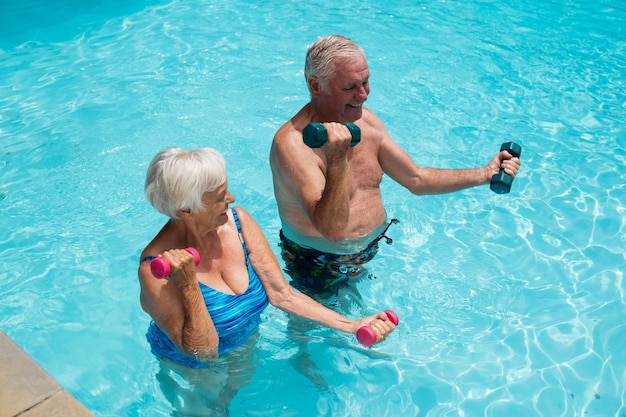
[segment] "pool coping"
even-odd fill
[[[10,338],[0,329],[0,379],[2,386],[0,393],[0,417],[94,417],[90,411],[65,389]]]

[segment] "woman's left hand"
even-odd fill
[[[388,317],[387,313],[383,311],[371,316],[366,317],[362,319],[358,323],[357,330],[363,326],[368,326],[372,328],[376,334],[376,340],[374,344],[380,343],[381,341],[385,340],[388,335],[395,330],[396,326],[392,320]]]

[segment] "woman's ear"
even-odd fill
[[[180,209],[176,211],[177,215],[181,218],[183,218],[187,217],[191,215],[191,210],[189,209]]]

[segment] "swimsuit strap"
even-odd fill
[[[234,208],[231,208],[232,213],[236,224],[239,236],[240,241],[244,250],[244,253],[247,261],[248,257],[248,253],[246,245],[243,238],[242,233],[240,222],[237,213]]]
[[[248,254],[247,248],[243,239],[241,227],[239,219],[237,213],[234,208],[231,208],[232,213],[235,221],[239,236],[240,241],[242,244],[246,258],[247,260]],[[156,256],[146,256],[140,260],[140,263],[147,262],[145,261],[150,261],[157,258]]]
[[[140,263],[143,263],[144,262],[153,260],[157,258],[156,256],[147,256],[143,258],[140,261]]]

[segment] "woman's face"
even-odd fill
[[[228,215],[227,213],[229,204],[233,203],[235,200],[233,196],[228,189],[226,180],[226,182],[213,191],[204,193],[202,198],[203,206],[206,212],[198,214],[207,222],[211,229],[216,228],[228,222]]]

